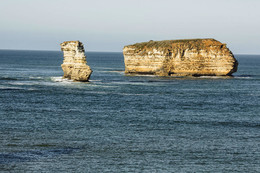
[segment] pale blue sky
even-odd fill
[[[0,0],[0,49],[17,49],[40,50],[60,50],[59,43],[70,40],[79,40],[83,42],[87,51],[122,51],[123,46],[134,43],[152,40],[182,39],[193,38],[214,38],[222,42],[227,43],[229,48],[236,54],[242,53],[247,54],[260,54],[260,0]]]

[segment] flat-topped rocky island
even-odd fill
[[[173,40],[157,41],[153,41],[138,43],[131,45],[125,46],[123,50],[125,66],[125,74],[146,74],[162,76],[229,76],[233,73],[237,71],[238,63],[231,51],[226,47],[226,45],[214,39],[188,39],[186,40]]]

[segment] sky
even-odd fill
[[[193,38],[213,38],[227,44],[227,45],[234,54],[260,54],[260,0],[0,0],[0,49],[42,50],[60,50],[60,45],[63,41],[76,40],[83,42],[87,51],[121,52],[125,45],[154,40],[190,39]]]

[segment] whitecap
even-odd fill
[[[87,91],[84,93],[93,94],[99,94],[104,95],[105,94],[109,94],[109,92],[99,91]]]
[[[7,84],[13,85],[26,86],[38,84],[39,83],[31,82],[10,82]]]
[[[240,79],[252,79],[252,77],[246,76],[242,77],[238,76],[233,78]]]
[[[42,77],[38,77],[30,76],[29,79],[45,79]]]
[[[115,69],[116,68],[108,67],[96,67],[96,69],[103,69],[107,70],[111,69]]]
[[[71,83],[74,81],[72,80],[61,77],[51,77],[51,80],[55,82],[60,82]]]
[[[0,80],[17,80],[17,78],[7,77],[0,77]]]
[[[101,82],[103,80],[88,80],[91,82]]]
[[[33,88],[29,88],[26,90],[33,91],[37,90],[39,89]]]
[[[118,86],[104,85],[99,85],[91,84],[88,86],[92,87],[103,88],[117,88]]]
[[[126,76],[135,76],[140,77],[138,76],[143,77],[154,77],[152,78],[156,77],[160,77],[159,76],[147,74],[126,74]],[[124,73],[124,72],[123,71],[123,73]]]
[[[136,96],[140,96],[147,95],[149,94],[138,94],[124,93],[118,93],[118,95],[131,96],[131,95]]]
[[[148,82],[150,83],[146,82],[111,82],[111,84],[122,85],[137,85],[152,86],[161,86],[162,84],[163,83],[155,82],[157,83],[153,82],[155,83]]]
[[[201,76],[197,77],[193,77],[195,78],[199,78],[212,79],[223,79],[234,78],[231,76]]]
[[[124,71],[99,71],[97,72],[106,73],[117,73],[124,74]]]
[[[119,73],[124,73],[124,71],[116,70],[112,71],[108,71],[106,72]]]
[[[0,86],[0,90],[23,90],[23,88],[19,87],[3,86]]]

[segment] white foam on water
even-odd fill
[[[51,77],[51,80],[55,82],[59,82],[68,83],[73,83],[73,80],[71,80],[61,77]]]
[[[204,78],[208,79],[206,78],[211,79],[233,79],[231,78],[240,79],[252,79],[252,77],[250,76],[200,76],[197,78]],[[196,78],[198,77],[193,77]]]
[[[106,72],[117,73],[122,73],[123,75],[124,71],[108,71]]]
[[[110,67],[112,68],[106,67],[96,67],[96,69],[105,69],[103,70],[107,69],[105,70],[112,69],[116,69],[114,68]]]
[[[147,95],[149,94],[138,94],[124,93],[118,93],[118,95],[131,96],[131,95],[136,96],[140,96]]]
[[[26,81],[22,82],[8,82],[8,84],[12,85],[16,85],[23,86],[36,85],[40,83],[38,82],[31,82]]]
[[[27,90],[32,91],[39,90],[34,88],[29,88]]]
[[[212,79],[225,79],[234,78],[230,76],[200,76],[198,77],[192,77],[195,78],[199,78]]]
[[[103,80],[88,80],[91,82],[101,82]]]
[[[99,71],[97,72],[106,73],[115,73],[124,74],[124,71]]]
[[[102,85],[91,84],[88,86],[92,87],[103,88],[117,88],[118,86]]]
[[[3,86],[0,86],[0,90],[10,90],[8,89],[13,90],[23,90],[23,88],[19,87]]]
[[[156,77],[160,77],[155,75],[141,74],[126,74],[126,76],[135,76],[140,77],[138,76],[143,77],[151,77],[155,78]],[[124,73],[124,72],[123,71],[123,73]]]
[[[235,77],[233,78],[240,79],[251,79],[253,78],[248,76],[242,77],[237,76],[239,77]]]
[[[36,78],[41,80],[37,80],[21,81],[12,81],[8,82],[9,85],[22,86],[38,86],[38,85],[53,86],[63,84],[63,85],[65,84],[66,85],[74,83],[76,83],[71,80],[65,79],[64,79],[61,77],[49,77],[51,78],[47,77],[45,78],[39,77],[41,78]]]
[[[42,77],[38,77],[30,76],[29,79],[45,79]]]
[[[120,86],[113,86],[103,85],[99,85],[99,87],[106,88],[118,88]]]
[[[151,83],[153,82],[111,82],[111,84],[122,85],[136,85],[151,86],[160,86],[164,84],[157,82]]]
[[[88,91],[85,93],[94,94],[99,94],[104,95],[105,94],[109,94],[109,92],[99,91]]]

